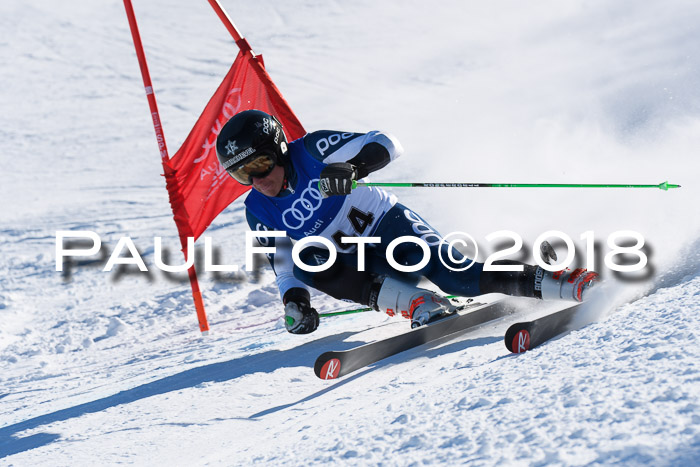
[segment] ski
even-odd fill
[[[322,379],[336,379],[381,360],[432,341],[457,333],[463,332],[513,312],[512,308],[507,300],[487,304],[475,302],[466,304],[460,311],[399,335],[369,343],[345,351],[331,351],[321,354],[317,359],[314,366],[315,374]]]
[[[505,344],[508,350],[514,353],[521,353],[534,348],[549,340],[554,338],[574,328],[574,318],[582,304],[580,303],[531,321],[515,323],[508,328],[504,336]]]

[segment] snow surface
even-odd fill
[[[307,129],[382,130],[394,133],[407,149],[404,157],[373,177],[380,181],[632,183],[679,183],[681,190],[395,190],[402,201],[425,215],[443,233],[466,230],[481,243],[481,261],[492,248],[484,236],[501,229],[515,230],[529,246],[544,230],[559,229],[572,237],[583,260],[582,232],[594,230],[598,243],[596,261],[610,288],[584,318],[598,321],[521,356],[509,356],[501,340],[511,317],[455,339],[407,352],[336,381],[319,381],[311,371],[316,355],[407,330],[407,322],[375,313],[327,318],[312,336],[292,336],[284,331],[274,276],[267,266],[255,273],[199,276],[213,333],[200,336],[186,280],[174,281],[153,267],[153,236],[161,236],[176,260],[179,248],[144,94],[122,2],[4,0],[0,5],[2,206],[0,246],[0,465],[84,465],[125,463],[166,465],[453,464],[494,465],[699,465],[700,453],[700,277],[697,149],[700,145],[700,4],[690,1],[461,2],[457,1],[246,2],[226,0],[222,3],[256,50],[264,53],[269,72]],[[207,2],[134,1],[169,147],[174,154],[238,52]],[[152,272],[103,273],[99,256],[76,265],[66,277],[55,270],[55,231],[92,230],[100,234],[108,256],[121,236],[132,237]],[[643,276],[615,275],[602,264],[609,233],[632,229],[644,235],[650,260]],[[245,224],[239,200],[208,229],[224,263],[242,265]],[[316,294],[313,302],[321,312],[349,306]]]

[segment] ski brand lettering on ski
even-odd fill
[[[549,340],[590,323],[592,319],[579,318],[575,319],[579,311],[583,309],[584,304],[577,304],[536,319],[531,321],[520,322],[512,325],[508,328],[504,336],[504,342],[508,350],[514,353],[522,353],[533,349]]]
[[[530,336],[527,330],[522,330],[518,332],[513,340],[513,353],[521,353],[529,350],[530,340]]]
[[[340,359],[334,358],[324,364],[323,368],[321,370],[321,378],[327,380],[332,379],[336,379],[339,374],[341,366]]]

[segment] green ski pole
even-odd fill
[[[342,315],[358,313],[370,311],[374,311],[374,309],[370,307],[365,307],[361,308],[355,309],[333,312],[319,313],[319,317],[328,317]],[[459,298],[459,296],[453,295],[447,295],[446,298],[451,299],[455,298]]]
[[[327,317],[343,315],[350,314],[365,312],[369,311],[373,311],[373,308],[369,307],[365,307],[363,308],[354,309],[334,312],[320,313],[319,312],[319,317]]]
[[[452,188],[450,187],[463,188],[491,188],[495,187],[500,188],[657,188],[666,191],[672,188],[680,188],[682,185],[672,184],[665,182],[656,185],[638,184],[524,184],[512,183],[510,184],[502,183],[407,183],[361,182],[353,181],[352,186],[353,190],[359,186],[376,187],[427,187],[431,188],[438,187]]]
[[[666,181],[656,185],[652,184],[544,184],[492,183],[447,183],[401,182],[397,183],[391,182],[359,182],[352,180],[352,190],[360,186],[373,187],[424,187],[429,188],[442,187],[449,188],[453,187],[460,188],[566,188],[657,188],[666,191],[673,188],[680,188],[682,185],[674,184],[670,184]],[[333,312],[319,313],[319,317],[327,317],[350,314],[372,311],[373,309],[369,307]],[[447,296],[447,298],[456,298],[456,296]]]

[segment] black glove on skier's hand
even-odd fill
[[[285,295],[284,299],[285,307],[285,315],[284,320],[287,331],[294,334],[307,334],[316,330],[319,324],[319,316],[316,310],[310,306],[310,302],[307,291],[303,289],[290,289]]]
[[[319,182],[319,188],[324,198],[335,195],[347,195],[351,193],[353,180],[357,180],[357,171],[356,167],[349,163],[343,162],[331,163],[321,170]]]

